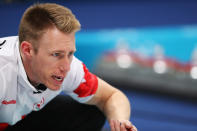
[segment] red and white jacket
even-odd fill
[[[51,91],[53,90],[47,89],[41,93],[34,93],[32,92],[37,91],[30,83],[27,78],[26,73],[24,69],[19,51],[19,42],[17,36],[10,37],[0,38],[0,131],[5,129],[9,125],[13,125],[19,121],[25,116],[33,111],[37,111],[41,109],[51,100],[61,92],[63,92],[69,95],[76,100],[82,103],[86,102],[92,98],[96,91],[98,86],[98,81],[96,76],[90,73],[86,67],[81,61],[74,57],[71,64],[71,68],[63,82],[62,86],[61,86],[60,90],[56,91]]]

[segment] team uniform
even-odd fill
[[[10,37],[0,38],[0,131],[5,129],[9,125],[13,125],[15,124],[26,116],[33,111],[37,111],[41,109],[51,100],[62,92],[66,93],[79,102],[82,103],[86,102],[92,98],[96,91],[98,86],[98,81],[96,76],[90,73],[86,67],[81,61],[74,57],[71,64],[71,68],[64,80],[60,90],[56,91],[53,91],[47,88],[45,91],[38,91],[35,87],[31,85],[26,74],[21,58],[19,50],[19,42],[17,36]]]

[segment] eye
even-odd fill
[[[52,56],[56,57],[60,56],[60,53],[53,53]]]
[[[70,57],[74,55],[74,52],[69,52],[68,56]]]

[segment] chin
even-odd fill
[[[48,89],[55,91],[59,90],[60,88],[60,86],[49,86]]]

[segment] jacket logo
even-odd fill
[[[34,103],[33,108],[34,109],[38,110],[41,109],[41,108],[45,101],[44,97],[42,97],[42,100],[38,103]]]
[[[1,103],[5,105],[12,104],[16,104],[16,100],[11,100],[9,101],[3,100]]]

